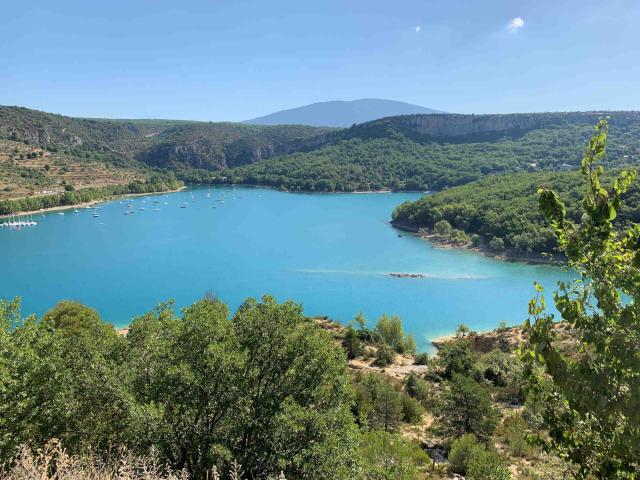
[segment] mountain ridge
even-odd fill
[[[246,124],[263,125],[296,124],[320,127],[345,127],[386,117],[410,114],[423,114],[446,113],[442,111],[405,102],[383,99],[368,98],[352,100],[338,100],[318,102],[289,109],[282,110],[240,122]]]

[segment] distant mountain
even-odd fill
[[[384,117],[411,114],[446,113],[440,111],[416,105],[398,101],[379,99],[360,99],[351,101],[330,101],[316,103],[292,109],[284,110],[260,117],[245,121],[243,123],[263,125],[273,125],[296,124],[314,126],[341,127],[348,127],[354,124],[366,122]]]

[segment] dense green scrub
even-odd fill
[[[552,253],[557,245],[556,240],[538,207],[537,190],[542,187],[552,188],[566,203],[568,217],[578,222],[581,214],[580,203],[584,194],[584,183],[576,171],[561,172],[523,173],[487,177],[472,183],[427,196],[415,202],[407,202],[397,207],[392,216],[394,223],[419,229],[423,228],[432,231],[437,223],[444,220],[454,229],[461,230],[470,236],[477,235],[474,240],[498,252],[502,250],[527,254]],[[640,221],[640,189],[635,185],[625,195],[625,202],[616,220],[618,224]],[[610,184],[613,180],[613,175],[606,175],[604,182]]]
[[[20,199],[0,201],[0,215],[31,211],[60,206],[70,206],[90,201],[106,199],[118,195],[150,193],[174,190],[182,186],[182,182],[177,180],[173,175],[154,175],[146,181],[134,181],[124,185],[116,185],[100,187],[94,187],[50,195],[28,197]]]

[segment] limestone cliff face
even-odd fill
[[[445,138],[488,136],[509,132],[523,132],[539,128],[550,128],[556,126],[575,124],[581,124],[594,125],[601,117],[610,116],[612,125],[624,125],[635,122],[640,122],[640,112],[576,112],[560,113],[500,114],[474,115],[450,114],[409,115],[383,119],[352,127],[354,134],[367,129],[374,131],[382,128],[395,129],[410,136],[415,135],[434,139]]]
[[[316,137],[289,140],[285,139],[275,140],[256,138],[240,138],[226,144],[211,141],[203,138],[199,138],[167,142],[154,145],[138,154],[137,159],[148,164],[160,166],[169,166],[182,163],[197,168],[212,170],[230,168],[256,162],[298,151],[308,150],[324,144],[325,140],[323,135]]]

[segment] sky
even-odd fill
[[[287,0],[225,1],[201,0],[17,1],[3,0],[0,18],[0,104],[22,106],[73,116],[123,118],[159,118],[238,121],[319,101],[376,98],[399,100],[455,113],[493,113],[594,110],[640,110],[640,0],[329,0],[319,1]]]

